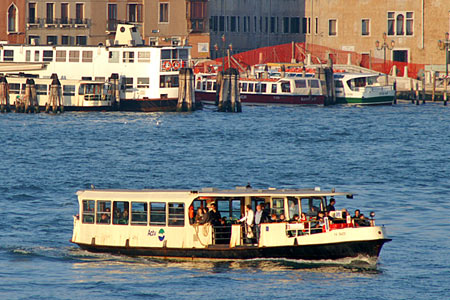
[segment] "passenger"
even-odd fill
[[[297,222],[299,222],[300,219],[298,214],[294,214],[292,221]]]
[[[246,234],[247,243],[252,243],[252,241],[254,237],[253,229],[254,225],[254,213],[252,209],[251,210],[251,205],[247,205],[245,208],[245,215],[238,221],[243,222],[245,221],[245,225],[244,229]]]
[[[309,226],[309,224],[306,214],[302,212],[301,215],[301,217],[300,222],[304,224],[304,228],[303,232],[306,232],[308,230]]]
[[[218,212],[217,207],[215,203],[211,203],[210,208],[208,215],[209,222],[214,226],[218,226],[220,223],[221,215],[219,211]]]
[[[360,211],[361,210],[357,209],[356,208],[354,216],[351,218],[355,219],[359,219],[360,217]]]
[[[280,222],[285,222],[286,220],[285,216],[282,212],[282,214],[280,214],[279,221]]]
[[[192,203],[189,207],[189,221],[191,225],[194,224],[195,221],[194,216],[194,207]]]
[[[256,207],[255,220],[255,232],[256,242],[259,243],[260,237],[260,233],[261,231],[260,226],[261,228],[261,223],[265,223],[266,222],[263,210],[262,209],[261,205],[257,205]]]
[[[199,207],[197,211],[197,215],[195,217],[195,223],[198,224],[202,225],[205,224],[205,214],[203,212],[203,208]]]
[[[278,221],[277,216],[274,212],[272,215],[271,213],[271,217],[269,221],[273,223],[279,222]]]
[[[312,233],[319,233],[323,231],[323,226],[325,225],[324,218],[325,214],[323,212],[319,212],[318,215],[317,220],[312,227],[315,228],[312,231]]]
[[[369,220],[365,218],[364,214],[360,214],[359,222],[358,222],[360,226],[370,226],[370,222]]]
[[[292,221],[294,219],[294,215],[297,214],[298,214],[298,206],[294,201],[290,201],[289,212],[289,216]]]
[[[330,203],[327,207],[326,209],[328,212],[331,211],[335,211],[335,207],[334,206],[336,202],[334,198],[330,198]]]
[[[128,219],[129,215],[128,214],[128,210],[126,209],[125,208],[120,218],[118,223],[121,224],[128,224]]]
[[[109,216],[105,213],[104,212],[101,216],[101,220],[100,218],[99,223],[108,224],[109,224]]]
[[[270,212],[269,207],[265,204],[267,203],[260,203],[266,222],[270,222],[271,215]]]

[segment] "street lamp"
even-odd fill
[[[445,55],[446,73],[446,79],[448,76],[448,52],[450,40],[449,39],[449,34],[447,31],[445,34],[445,40],[439,40],[438,42],[438,46],[440,50],[445,50]]]
[[[383,34],[383,40],[382,45],[378,39],[375,43],[376,49],[379,50],[384,50],[384,70],[386,67],[386,50],[391,50],[393,49],[395,45],[395,41],[393,40],[392,39],[390,43],[387,43],[387,36],[385,31]]]

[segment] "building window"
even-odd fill
[[[40,51],[36,50],[35,52],[34,50],[34,61],[37,62],[39,61],[40,57]]]
[[[69,51],[69,62],[79,62],[79,51],[77,50],[73,50]]]
[[[119,58],[120,52],[116,51],[109,51],[109,55],[108,62],[111,63],[119,63]]]
[[[46,6],[46,24],[54,24],[54,3],[47,3]]]
[[[275,33],[276,31],[276,18],[274,17],[270,17],[270,33]]]
[[[217,32],[218,30],[218,16],[212,16],[211,19],[210,23],[210,27],[213,32]]]
[[[142,22],[142,4],[128,4],[128,21],[133,23],[140,22],[138,23]]]
[[[223,16],[219,16],[219,30],[220,32],[224,32],[225,30],[225,17]]]
[[[362,19],[361,24],[362,26],[361,31],[362,29],[361,34],[361,35],[365,36],[369,36],[370,34],[370,20],[368,19]]]
[[[283,33],[289,33],[290,29],[289,31],[289,17],[283,17]]]
[[[47,36],[47,45],[57,45],[57,43],[58,37],[56,36]]]
[[[235,32],[236,32],[236,18],[235,16],[231,16],[230,25],[230,30],[228,31]]]
[[[302,20],[302,33],[305,34],[310,34],[311,32],[311,26],[310,21],[311,23],[311,18],[309,17],[304,17]]]
[[[31,51],[30,50],[26,50],[26,61],[29,62],[31,61]]]
[[[28,23],[31,24],[35,24],[37,23],[36,16],[36,3],[29,3],[28,6]]]
[[[329,25],[328,23],[329,30],[328,35],[331,36],[336,36],[337,34],[337,20],[335,19],[331,19],[328,21]]]
[[[123,63],[134,63],[134,52],[132,51],[124,51],[123,54]]]
[[[388,17],[388,27],[387,34],[391,36],[395,35],[400,36],[409,35],[413,35],[414,16],[413,12],[388,12],[387,19]]]
[[[107,25],[108,27],[108,31],[115,31],[117,28],[117,4],[108,4],[108,21]]]
[[[76,15],[75,13],[76,21],[75,19],[76,24],[84,24],[84,4],[82,3],[76,3]]]
[[[76,39],[76,45],[87,45],[87,36],[77,36]]]
[[[169,21],[169,3],[160,3],[159,6],[159,23],[168,23]]]
[[[413,29],[413,22],[414,24],[413,12],[406,12],[406,35],[413,35],[414,30]]]
[[[64,45],[69,45],[70,43],[70,37],[68,36],[61,36],[61,44]]]
[[[15,5],[13,3],[8,9],[8,32],[16,32],[17,30],[17,19],[18,21],[17,14],[17,9]]]
[[[58,62],[66,62],[66,51],[64,50],[57,50],[56,53],[56,57],[55,61]]]
[[[300,18],[298,17],[292,17],[291,20],[291,33],[300,33]]]
[[[315,19],[315,26],[314,31],[316,35],[319,34],[319,20],[317,16]]]
[[[92,62],[93,60],[93,51],[82,51],[82,62]]]
[[[61,24],[68,24],[69,22],[69,7],[68,3],[61,3]]]

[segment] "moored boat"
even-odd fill
[[[377,74],[353,73],[343,73],[338,73],[334,74],[336,101],[337,104],[359,105],[392,105],[395,98],[395,91],[392,85],[383,85],[385,78]]]
[[[243,104],[258,105],[276,104],[293,105],[324,105],[325,98],[320,80],[307,77],[309,78],[240,78],[239,83],[240,99]],[[216,77],[211,75],[200,75],[196,76],[195,93],[196,98],[207,104],[215,104],[216,100],[216,92],[217,86],[216,81]]]
[[[377,258],[384,243],[390,241],[383,226],[375,226],[375,220],[353,219],[341,211],[330,211],[323,215],[332,199],[346,196],[352,198],[353,194],[317,189],[256,189],[239,187],[234,190],[221,190],[213,188],[205,188],[201,190],[101,190],[94,189],[78,191],[79,212],[74,218],[73,235],[71,241],[86,250],[94,252],[105,252],[168,258],[211,259],[223,259],[282,258],[289,259],[322,260],[360,257]],[[248,208],[264,207],[262,212],[280,220],[271,223],[267,218],[261,219],[259,226],[245,226],[238,222],[247,207],[246,219],[251,218]],[[211,206],[209,222],[202,222],[202,210]],[[212,221],[218,213],[220,218]]]

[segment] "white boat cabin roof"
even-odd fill
[[[165,200],[176,200],[180,202],[184,202],[189,203],[198,197],[284,197],[288,196],[297,197],[321,197],[342,196],[353,197],[353,193],[330,191],[322,191],[318,188],[312,189],[277,189],[273,188],[263,189],[255,189],[243,187],[238,187],[232,190],[212,188],[204,188],[200,190],[173,190],[151,189],[134,190],[114,189],[98,189],[81,190],[76,193],[80,199],[99,200],[150,200],[154,199],[158,201]]]

